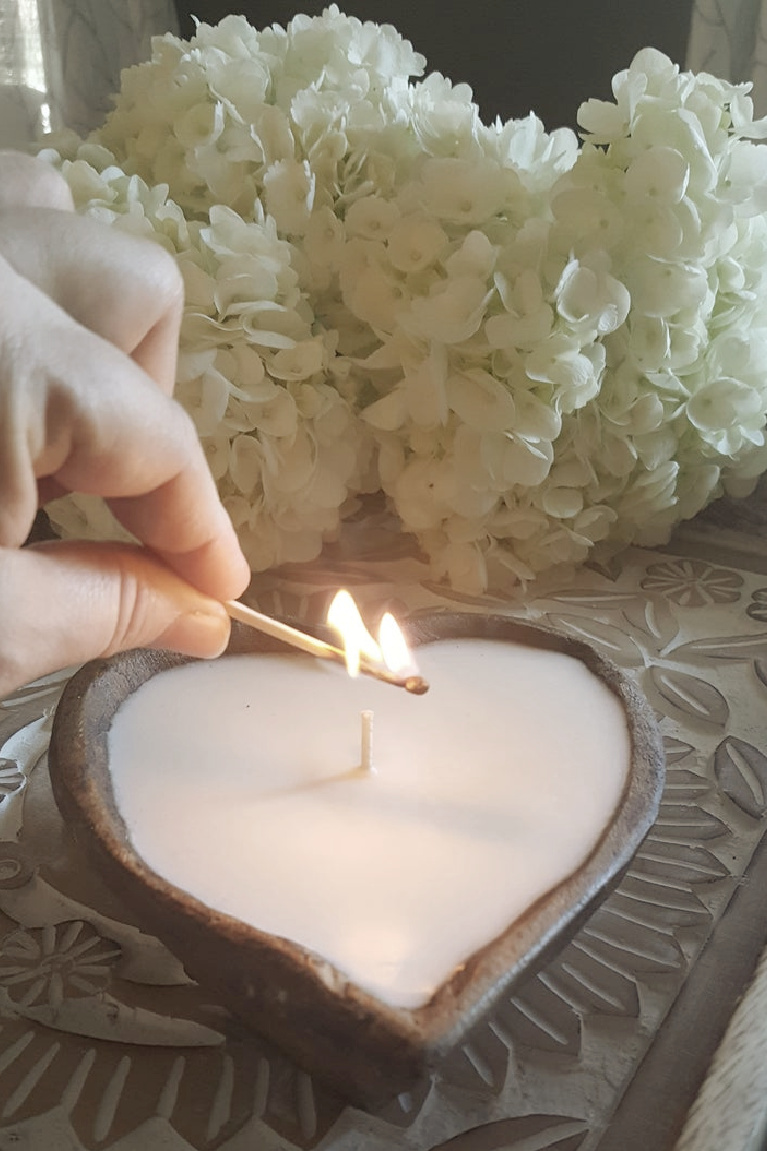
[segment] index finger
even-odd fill
[[[169,395],[173,390],[180,323],[183,307],[183,281],[174,259],[158,243],[71,213],[62,221],[60,211],[16,207],[12,210],[0,210],[0,253],[11,268],[61,307],[73,319],[133,358]]]
[[[108,342],[83,327],[20,277],[6,319],[13,329],[13,340],[0,340],[0,420],[8,450],[0,453],[1,488],[8,493],[30,491],[30,478],[50,478],[66,490],[106,497],[124,526],[186,580],[215,599],[235,598],[247,585],[251,572],[242,554],[233,527],[221,504],[191,418],[138,365]],[[29,508],[15,509],[8,500],[0,510],[0,543],[13,540],[16,521],[28,518]]]
[[[79,401],[70,410],[71,435],[68,454],[51,476],[68,490],[101,495],[126,529],[164,560],[171,569],[205,593],[221,600],[238,597],[250,581],[250,569],[243,556],[231,522],[222,505],[192,421],[177,402],[163,393],[138,369],[106,343],[79,373]],[[105,393],[103,373],[107,374],[112,387]],[[101,367],[96,379],[93,374],[95,362]],[[99,340],[88,332],[86,343]]]

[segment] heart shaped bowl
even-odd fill
[[[136,852],[115,800],[109,764],[109,730],[118,708],[151,677],[190,661],[169,653],[140,649],[86,665],[69,682],[56,712],[49,754],[53,792],[67,823],[92,856],[104,879],[132,907],[140,923],[162,940],[183,963],[189,974],[254,1030],[270,1039],[312,1074],[354,1103],[371,1107],[410,1087],[490,1011],[494,1001],[560,950],[620,878],[656,817],[664,776],[662,744],[653,712],[634,682],[587,644],[546,629],[495,615],[433,613],[404,625],[411,647],[445,639],[492,639],[563,653],[580,661],[615,694],[623,708],[630,740],[630,762],[621,796],[599,839],[577,868],[534,902],[496,938],[460,964],[422,1007],[392,1007],[356,985],[328,960],[290,940],[268,934],[211,907],[157,874]],[[229,653],[285,652],[285,645],[235,624]]]

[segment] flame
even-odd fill
[[[384,661],[388,669],[395,674],[411,671],[414,667],[414,661],[408,648],[403,634],[393,615],[388,612],[382,616],[379,632],[379,642]]]
[[[329,608],[327,618],[328,624],[339,632],[343,643],[348,673],[352,676],[358,676],[362,656],[379,663],[383,660],[381,649],[365,626],[355,602],[347,590],[339,590]]]
[[[382,617],[379,630],[379,643],[375,640],[366,627],[354,600],[348,591],[340,590],[333,599],[327,614],[327,623],[339,633],[343,645],[348,674],[358,676],[362,658],[385,668],[395,676],[413,675],[417,673],[417,667],[400,628],[392,614],[387,612]]]

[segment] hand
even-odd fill
[[[159,246],[75,215],[66,182],[42,161],[0,151],[0,517],[0,697],[26,681],[69,664],[134,646],[163,646],[195,655],[216,656],[227,643],[230,622],[220,601],[240,595],[251,574],[220,501],[191,421],[172,397],[184,289],[174,261]],[[141,542],[137,545],[54,542],[22,548],[38,509],[46,500],[69,491],[103,495],[119,521]]]

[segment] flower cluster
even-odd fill
[[[754,117],[747,87],[683,73],[658,51],[644,50],[614,81],[615,102],[588,101],[579,111],[584,143],[566,128],[547,134],[536,116],[485,126],[466,86],[423,72],[424,60],[392,29],[346,17],[333,5],[320,18],[295,17],[286,29],[254,30],[241,16],[199,28],[189,43],[168,35],[155,42],[152,61],[127,71],[113,114],[86,142],[62,137],[46,153],[67,177],[81,211],[152,236],[175,253],[187,284],[177,394],[196,421],[214,475],[254,569],[314,557],[361,493],[383,489],[406,530],[416,533],[438,576],[472,592],[502,578],[528,580],[544,569],[634,542],[655,543],[722,492],[746,492],[767,463],[767,149],[752,142],[767,131]],[[62,529],[103,533],[105,512],[71,496],[52,512]]]

